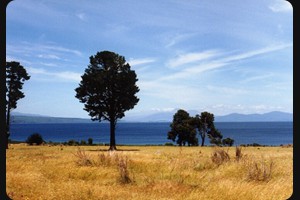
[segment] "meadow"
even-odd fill
[[[61,200],[70,199],[74,200],[115,199],[141,199],[145,200],[164,199],[180,200],[185,199],[238,200],[245,199],[266,200],[273,199],[280,200],[288,199],[293,191],[293,147],[220,147],[189,147],[167,146],[117,146],[118,151],[112,152],[107,152],[108,146],[65,146],[57,145],[29,146],[25,144],[11,144],[6,154],[6,187],[7,193],[13,200],[34,199]]]

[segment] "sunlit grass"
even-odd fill
[[[14,199],[72,199],[76,200],[101,199],[204,199],[253,199],[257,200],[264,199],[286,199],[293,193],[293,148],[271,147],[243,147],[240,152],[243,156],[236,160],[236,147],[222,148],[231,158],[225,162],[214,162],[214,152],[220,150],[213,147],[186,147],[152,146],[122,146],[117,148],[123,151],[111,152],[105,151],[108,147],[94,146],[83,146],[79,148],[74,146],[27,146],[23,144],[13,144],[7,151],[7,194]]]

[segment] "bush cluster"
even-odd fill
[[[31,134],[30,137],[29,135],[26,141],[27,144],[32,145],[34,144],[39,145],[43,143],[44,143],[44,141],[42,137],[39,133],[33,133],[35,134]]]

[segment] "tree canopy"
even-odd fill
[[[9,62],[6,62],[6,124],[7,140],[10,134],[10,114],[11,110],[17,108],[17,101],[20,99],[25,97],[24,93],[21,90],[23,89],[23,85],[25,81],[30,79],[30,77],[25,69],[19,62],[13,61]],[[8,144],[7,147],[8,149]]]
[[[220,131],[215,128],[214,121],[214,114],[205,111],[201,113],[201,115],[197,114],[195,117],[191,117],[188,112],[182,109],[180,109],[174,114],[172,123],[170,125],[171,129],[168,133],[168,138],[174,142],[176,142],[179,146],[183,146],[187,143],[190,146],[194,146],[198,144],[197,132],[201,138],[201,146],[204,146],[206,135],[210,139],[210,143],[220,146],[221,145],[232,145],[233,140],[229,138],[223,141],[221,140],[223,137]]]
[[[105,119],[110,122],[110,150],[116,150],[115,135],[115,129],[117,120],[125,116],[125,111],[132,109],[137,104],[139,100],[135,94],[140,90],[136,84],[138,79],[135,71],[131,69],[130,65],[126,62],[125,58],[113,52],[107,51],[100,52],[97,52],[96,55],[90,57],[90,63],[82,76],[79,86],[75,89],[77,98],[84,104],[84,108],[89,114],[92,120],[97,120],[100,122]]]
[[[198,132],[201,138],[202,142],[201,141],[201,146],[204,146],[206,135],[211,139],[211,143],[219,144],[218,142],[222,137],[221,133],[215,128],[214,121],[214,115],[211,113],[204,111],[206,112],[202,112],[201,115],[196,115],[194,119],[194,124],[198,130]]]
[[[189,116],[189,113],[184,110],[180,109],[175,113],[173,117],[173,121],[170,125],[171,129],[168,133],[168,139],[175,141],[176,139],[176,143],[180,146],[185,146],[186,142],[189,146],[193,146],[198,145],[198,140],[196,136],[196,132],[195,128],[192,124],[192,117]]]

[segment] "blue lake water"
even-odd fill
[[[12,124],[10,139],[17,141],[25,141],[30,134],[35,133],[40,133],[45,141],[62,142],[66,142],[72,139],[78,141],[85,140],[86,142],[89,138],[93,138],[93,143],[100,144],[105,143],[109,143],[109,123],[80,123],[76,124]],[[222,134],[224,138],[230,137],[235,141],[234,145],[258,143],[264,145],[268,145],[293,144],[293,122],[215,122],[215,126]],[[141,145],[161,145],[172,141],[167,139],[167,134],[170,129],[170,123],[163,122],[161,123],[118,123],[116,129],[116,144]],[[209,146],[209,141],[207,137],[205,144]]]

